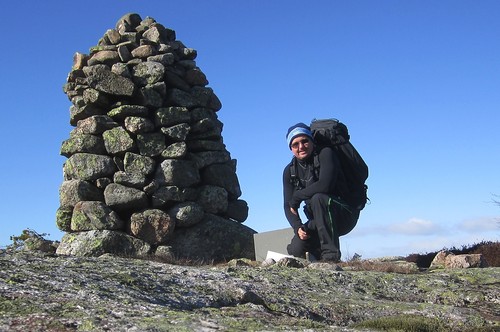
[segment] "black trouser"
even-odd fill
[[[310,237],[306,240],[301,240],[296,233],[287,248],[288,254],[298,257],[304,257],[306,252],[310,252],[317,258],[336,261],[341,258],[339,236],[347,234],[356,224],[360,212],[352,213],[348,206],[342,203],[326,194],[318,193],[306,202],[305,213],[309,220],[306,224],[307,230]]]

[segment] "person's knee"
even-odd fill
[[[309,203],[313,208],[317,206],[328,207],[328,203],[330,198],[329,195],[322,193],[317,193],[313,195],[310,200]]]
[[[328,203],[331,197],[326,194],[320,193],[317,194],[314,194],[309,201],[309,211],[314,215],[314,213],[327,213],[328,209]],[[318,216],[313,216],[313,218],[317,218]]]

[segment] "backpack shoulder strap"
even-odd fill
[[[298,178],[297,171],[297,162],[295,157],[293,157],[292,160],[289,165],[290,165],[290,182],[294,187],[294,188],[298,190],[303,188],[302,187],[300,183],[300,179]]]
[[[313,153],[313,163],[314,175],[317,181],[319,178],[320,166],[319,155],[322,148],[322,147],[317,146],[319,147],[315,147],[315,149]]]
[[[296,161],[295,157],[293,157],[289,165],[290,165],[290,170],[291,178],[295,178],[297,175],[297,173],[296,166],[297,168]]]

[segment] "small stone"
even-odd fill
[[[125,186],[134,188],[138,189],[142,189],[145,185],[146,183],[146,179],[145,175],[138,173],[128,173],[123,171],[119,171],[114,174],[113,183],[121,184]]]
[[[180,142],[181,141],[185,141],[190,131],[190,126],[186,123],[180,123],[182,124],[175,125],[171,127],[162,127],[161,129],[162,133],[166,135],[169,139]]]
[[[112,183],[112,180],[110,178],[104,177],[106,178],[100,178],[95,180],[95,184],[97,188],[101,189],[105,189],[106,187],[107,186]]]
[[[155,55],[157,52],[154,46],[150,45],[143,45],[134,49],[131,53],[132,57],[137,58],[146,58],[150,56]]]
[[[147,85],[145,86],[140,88],[137,98],[138,101],[145,106],[155,109],[160,107],[163,106],[164,102],[164,98],[161,93],[153,86],[155,85]]]
[[[73,211],[73,207],[64,207],[60,206],[56,212],[56,224],[59,230],[66,232],[70,232],[71,230],[71,220]]]
[[[105,50],[93,54],[88,61],[88,65],[91,66],[97,64],[104,64],[111,67],[114,64],[120,61],[120,59],[119,55],[117,51]]]
[[[165,159],[180,159],[186,156],[187,152],[187,147],[186,142],[177,142],[167,146],[161,153],[161,157]]]
[[[124,31],[134,31],[134,30],[137,26],[141,24],[142,19],[139,14],[133,13],[127,13],[118,20],[115,26],[116,30],[120,31],[124,29]]]
[[[125,186],[120,184],[113,183],[108,185],[104,191],[105,204],[118,212],[124,212],[137,210],[141,210],[147,207],[148,201],[146,194],[142,191],[138,189]]]
[[[228,204],[227,191],[221,187],[205,185],[200,188],[199,196],[197,202],[199,204],[203,207],[206,212],[215,214],[224,213],[227,211]]]
[[[231,219],[235,220],[239,222],[243,222],[248,218],[249,208],[247,202],[243,200],[238,200],[234,201],[229,201],[226,213],[226,216]]]
[[[288,257],[284,257],[277,262],[277,266],[286,267],[300,268],[304,268],[305,266],[306,265],[299,260],[295,258]]]
[[[277,263],[276,262],[273,258],[269,258],[265,259],[261,264],[261,267],[268,267],[273,265]]]
[[[66,207],[73,208],[78,202],[83,201],[103,201],[104,197],[102,191],[95,186],[91,183],[87,181],[79,180],[75,179],[75,180],[64,181],[59,189],[60,207]]]
[[[115,120],[123,120],[127,117],[129,116],[146,117],[148,114],[148,108],[144,106],[140,105],[121,105],[110,110],[107,114],[110,117]]]
[[[76,153],[69,158],[64,165],[64,172],[68,179],[69,180],[74,179],[78,180],[91,181],[102,177],[106,177],[112,175],[116,169],[115,165],[112,158],[108,156],[83,153]]]
[[[153,159],[147,156],[143,156],[138,154],[127,152],[124,158],[124,168],[125,172],[132,173],[137,173],[145,175],[149,175],[154,171],[156,163]]]
[[[71,230],[74,231],[102,230],[103,229],[113,230],[118,229],[123,229],[124,223],[117,214],[102,202],[98,201],[84,201],[76,204],[73,211],[71,222]]]
[[[155,245],[165,243],[169,238],[173,232],[175,227],[175,223],[168,214],[161,210],[155,209],[149,209],[144,211],[132,214],[130,219],[131,225],[131,232],[134,236],[139,238],[150,244]]]
[[[61,147],[60,152],[61,155],[68,157],[76,153],[84,153],[105,154],[106,150],[104,144],[104,140],[100,137],[92,135],[86,134],[74,134],[69,139],[64,141]]]
[[[194,69],[189,69],[186,73],[184,78],[187,83],[193,86],[204,86],[208,84],[208,81],[204,73],[200,70],[196,68],[192,68]]]
[[[203,219],[204,215],[204,211],[201,206],[194,202],[184,202],[178,204],[169,210],[169,214],[174,218],[177,227],[189,227],[199,222]]]
[[[119,124],[114,121],[109,116],[103,115],[95,115],[79,121],[77,123],[77,127],[82,133],[87,134],[101,134],[105,131],[119,126]]]
[[[127,62],[131,60],[133,58],[132,55],[127,46],[123,45],[121,45],[117,47],[117,52],[119,57],[122,62]]]
[[[108,99],[104,93],[100,91],[90,88],[83,91],[83,101],[87,104],[96,104],[97,106],[106,107],[110,104],[109,103]]]
[[[133,151],[135,147],[135,143],[133,139],[127,131],[121,127],[117,127],[106,131],[102,134],[104,140],[104,144],[107,152],[112,155],[121,154],[127,152]]]
[[[250,260],[241,258],[236,258],[238,259],[233,259],[228,262],[227,265],[229,267],[234,267],[243,266],[247,267],[252,266],[252,262]]]
[[[144,86],[148,84],[154,84],[160,81],[163,77],[165,73],[165,67],[161,63],[157,62],[152,62],[148,61],[139,64],[134,67],[132,71],[133,79],[135,83],[141,85],[139,86]]]
[[[164,54],[160,54],[152,56],[149,56],[147,59],[148,62],[158,62],[165,66],[168,66],[174,64],[175,58],[175,56],[171,53],[166,53]]]
[[[106,35],[111,44],[117,44],[120,42],[121,38],[121,36],[117,30],[113,29],[109,29],[106,31]]]
[[[188,187],[200,183],[200,177],[198,169],[195,166],[190,160],[183,160],[167,159],[162,162],[156,172],[155,179],[161,184],[177,186],[184,187]]]
[[[194,60],[197,56],[197,52],[195,49],[189,48],[182,48],[180,53],[181,55],[181,59],[184,60]]]
[[[159,245],[161,246],[158,246],[154,254],[154,256],[155,258],[167,261],[173,260],[175,257],[173,253],[173,250],[171,246],[163,245]]]
[[[101,115],[104,113],[102,109],[92,104],[87,104],[89,105],[78,106],[74,105],[70,106],[70,124],[73,126],[77,125],[78,121],[83,120],[89,117],[97,115]]]
[[[88,57],[87,55],[77,52],[76,52],[73,57],[73,65],[72,69],[75,70],[81,69],[85,66],[87,65]]]
[[[189,123],[191,120],[191,115],[188,108],[182,107],[169,107],[165,108],[160,108],[156,110],[154,114],[155,124],[158,126],[162,126],[167,127],[183,123]]]
[[[87,79],[89,86],[103,92],[107,93],[111,95],[122,96],[132,96],[135,90],[135,86],[133,82],[129,79],[125,77],[118,75],[114,73],[109,70],[99,70],[89,76],[87,74]]]
[[[125,118],[124,123],[125,129],[130,132],[136,134],[152,132],[155,128],[154,123],[150,120],[148,118],[132,116],[130,116]]]
[[[146,133],[142,134],[137,134],[137,144],[139,151],[141,155],[146,156],[152,157],[159,156],[166,147],[165,136],[161,133]]]

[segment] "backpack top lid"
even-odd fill
[[[313,119],[310,126],[315,141],[318,145],[327,146],[334,146],[344,144],[348,142],[350,138],[347,127],[337,119],[323,119],[321,120]]]

